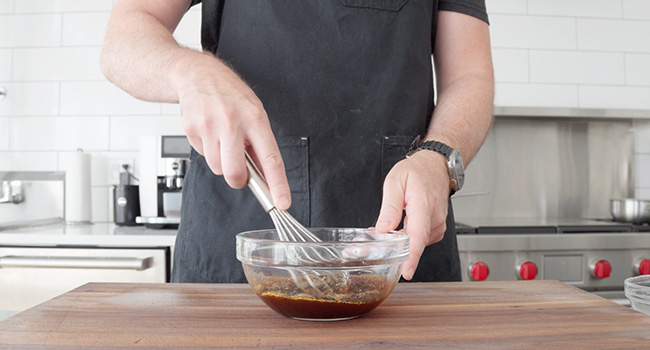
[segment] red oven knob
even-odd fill
[[[643,259],[637,264],[636,265],[636,271],[638,275],[650,275],[650,259]]]
[[[532,262],[528,261],[520,265],[518,268],[520,278],[526,280],[531,280],[535,279],[538,272],[538,270],[536,264]]]
[[[489,274],[489,269],[488,265],[482,262],[476,262],[470,265],[470,276],[473,280],[477,281],[481,281],[486,280]]]
[[[610,276],[612,267],[611,266],[611,265],[608,261],[604,260],[598,260],[594,265],[592,269],[592,272],[595,277],[601,279],[607,278]]]

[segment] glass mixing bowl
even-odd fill
[[[642,275],[634,277],[628,278],[624,281],[625,296],[630,300],[632,309],[643,313],[650,316],[650,275]]]
[[[402,232],[379,233],[370,229],[344,228],[309,228],[323,242],[296,242],[280,241],[276,230],[265,230],[244,232],[237,235],[237,257],[242,263],[245,274],[249,284],[257,295],[273,310],[287,317],[304,320],[344,320],[360,316],[373,310],[387,298],[399,280],[402,265],[409,255],[409,236]]]

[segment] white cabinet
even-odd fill
[[[0,247],[0,310],[21,311],[36,305],[88,282],[136,282],[163,283],[169,281],[170,261],[170,247],[141,248],[115,247],[85,247],[81,246],[59,247]]]

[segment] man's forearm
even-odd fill
[[[438,18],[438,26],[434,56],[438,93],[438,99],[426,138],[443,142],[460,151],[465,167],[478,151],[484,140],[492,121],[494,90],[494,81],[488,25],[481,20],[468,15],[447,11],[440,11]]]
[[[441,141],[456,149],[460,150],[465,167],[471,161],[481,147],[492,121],[494,86],[492,75],[491,71],[468,74],[456,81],[439,94],[437,104],[425,139]]]
[[[179,65],[189,57],[203,54],[190,49],[181,47],[172,36],[172,32],[180,19],[185,10],[182,2],[177,3],[177,14],[172,11],[166,13],[163,20],[137,6],[138,1],[118,3],[112,14],[107,31],[100,62],[101,69],[108,79],[124,90],[137,98],[150,101],[169,102],[178,102],[178,95],[175,81],[180,69]]]

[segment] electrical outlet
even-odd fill
[[[126,164],[128,165],[128,170],[133,174],[135,174],[135,167],[134,169],[135,162],[134,158],[117,157],[113,158],[109,158],[109,165],[108,169],[110,173],[109,180],[111,184],[119,184],[119,175],[123,170],[123,165]]]

